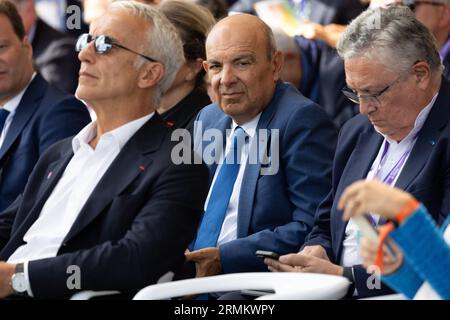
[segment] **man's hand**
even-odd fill
[[[189,252],[185,252],[186,261],[191,261],[195,262],[196,266],[196,276],[197,278],[216,275],[222,273],[222,269],[220,259],[220,252],[218,248],[205,248],[195,251]]]
[[[385,275],[390,274],[396,271],[401,265],[403,261],[403,256],[400,250],[393,242],[388,239],[389,245],[393,250],[395,254],[395,258],[390,256],[384,248],[383,252],[383,270],[380,272]],[[360,253],[363,260],[363,265],[367,268],[375,264],[375,260],[377,255],[378,245],[372,241],[364,237],[361,241]]]
[[[325,249],[322,246],[318,245],[314,245],[312,246],[308,246],[304,247],[302,251],[298,252],[305,255],[312,256],[329,261],[329,258],[327,254]]]
[[[388,219],[394,219],[400,209],[413,199],[412,195],[399,189],[391,187],[381,182],[374,180],[362,180],[353,183],[345,189],[339,201],[338,208],[340,210],[344,210],[343,220],[348,220],[353,217],[362,215],[369,212],[373,212]]]
[[[14,293],[14,292],[10,284],[11,280],[11,278],[13,275],[15,271],[15,265],[13,264],[8,263],[4,262],[0,262],[0,299],[2,299]]]
[[[343,276],[343,267],[334,264],[327,260],[319,258],[314,256],[306,255],[302,253],[295,254],[290,254],[279,257],[279,261],[265,258],[264,262],[268,267],[269,270],[275,272],[295,272],[318,273]]]

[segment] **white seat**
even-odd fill
[[[305,300],[340,299],[346,295],[350,282],[344,277],[320,274],[302,273],[292,273],[262,272],[260,273],[238,273],[199,278],[183,280],[152,285],[146,287],[141,290],[134,296],[133,300],[156,300],[195,294],[218,292],[235,291],[247,289],[260,290],[266,290],[273,289],[275,293],[262,296],[257,298],[263,300]]]

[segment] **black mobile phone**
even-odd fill
[[[279,258],[279,254],[276,253],[271,251],[257,250],[255,254],[256,254],[257,257],[264,258],[268,258],[276,260],[280,259]]]

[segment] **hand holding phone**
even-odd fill
[[[257,257],[264,258],[268,258],[276,260],[280,259],[279,258],[279,254],[276,253],[271,251],[257,250],[255,254],[256,254]]]

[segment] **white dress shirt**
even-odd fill
[[[33,73],[33,74],[30,81],[25,88],[21,91],[15,96],[3,105],[3,109],[4,109],[10,112],[9,113],[6,119],[2,130],[0,134],[0,148],[2,146],[10,126],[13,120],[16,110],[20,103],[25,92],[29,86],[29,85],[36,75],[36,73]]]
[[[72,139],[72,146],[74,155],[68,164],[63,174],[45,203],[38,218],[25,234],[23,239],[25,244],[19,247],[7,261],[11,263],[25,262],[25,273],[28,278],[28,261],[52,257],[56,256],[59,249],[65,238],[94,189],[127,141],[152,117],[154,113],[130,122],[101,136],[95,149],[88,144],[97,134],[96,122],[91,122]],[[28,294],[32,295],[30,284]]]
[[[380,133],[385,138],[373,163],[366,177],[367,180],[376,179],[383,180],[400,160],[403,155],[407,153],[406,159],[405,159],[391,185],[394,186],[403,169],[404,166],[409,156],[407,152],[412,150],[417,139],[417,134],[422,128],[432,108],[437,97],[437,93],[431,101],[418,115],[415,122],[414,127],[406,137],[399,142],[395,141]],[[362,264],[362,260],[359,253],[359,242],[361,235],[359,228],[351,218],[346,227],[345,234],[345,238],[343,242],[343,253],[341,259],[341,266],[347,267]],[[386,143],[388,143],[389,147],[385,155],[385,159],[383,165],[381,162],[384,148]],[[379,220],[379,216],[372,213],[372,217],[377,224]],[[378,177],[374,177],[378,170]]]
[[[237,237],[237,228],[238,206],[240,191],[249,153],[249,148],[252,144],[256,132],[256,128],[260,118],[261,114],[260,112],[258,115],[248,122],[240,126],[246,133],[248,137],[247,144],[241,149],[240,167],[233,189],[228,206],[217,242],[217,246],[236,239]],[[227,131],[226,147],[225,152],[222,156],[215,172],[215,173],[204,208],[206,210],[212,190],[225,155],[227,154],[231,146],[231,139],[238,124],[233,121],[231,130]]]

